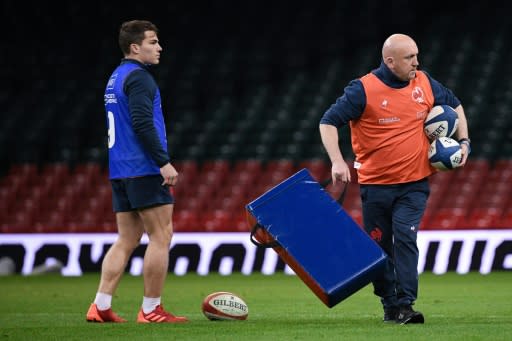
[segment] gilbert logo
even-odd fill
[[[381,232],[380,228],[377,227],[370,231],[370,237],[375,241],[380,242],[382,239],[382,230]]]
[[[420,103],[424,103],[423,92],[421,88],[419,87],[415,87],[412,92],[412,99],[417,102]]]

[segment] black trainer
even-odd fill
[[[397,319],[399,312],[399,308],[397,307],[391,307],[389,308],[384,308],[384,311],[383,322],[388,323],[392,322],[395,323]]]
[[[401,324],[417,323],[422,324],[424,323],[424,317],[422,313],[417,311],[414,311],[410,305],[408,306],[404,306],[400,307],[398,315],[396,321],[396,323]]]

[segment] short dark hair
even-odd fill
[[[134,43],[140,45],[144,39],[146,31],[153,31],[158,34],[158,28],[154,24],[149,21],[143,20],[132,20],[122,23],[120,28],[118,42],[122,52],[126,55],[130,53],[130,45]]]

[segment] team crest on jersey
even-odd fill
[[[370,235],[371,239],[376,240],[374,241],[381,242],[382,240],[382,238],[383,234],[380,228],[378,227],[376,227],[370,231]]]
[[[118,74],[116,73],[112,75],[109,80],[107,84],[107,90],[113,90],[114,88],[115,82]]]
[[[419,87],[417,86],[416,88],[415,86],[412,92],[412,99],[417,102],[420,103],[424,103],[424,100],[423,95],[424,97],[423,90]]]

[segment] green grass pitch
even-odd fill
[[[140,325],[134,322],[142,299],[142,277],[124,276],[114,301],[114,310],[131,322],[123,324],[108,324],[86,323],[85,313],[95,294],[100,274],[88,274],[81,277],[63,277],[55,274],[29,277],[17,276],[0,277],[0,340],[230,340],[415,340],[512,340],[512,272],[498,272],[487,275],[473,273],[462,275],[451,273],[440,275],[425,273],[420,276],[420,296],[415,307],[424,313],[426,321],[425,325],[405,325],[385,324],[381,322],[382,312],[378,298],[374,296],[370,285],[330,309],[323,305],[298,277],[281,274],[267,276],[259,274],[247,275],[235,274],[228,276],[214,274],[206,276],[193,275],[179,276],[169,275],[163,296],[165,308],[189,317],[190,322],[182,325]],[[249,318],[245,321],[208,321],[200,310],[202,299],[208,294],[215,291],[231,291],[240,295],[249,306]]]

